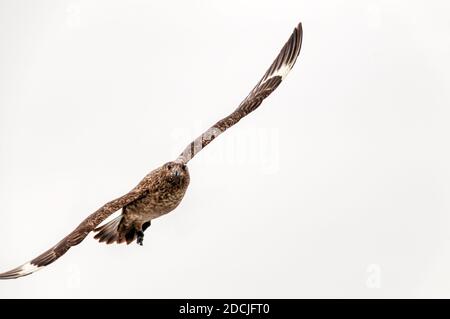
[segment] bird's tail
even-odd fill
[[[99,240],[99,242],[105,242],[108,244],[114,243],[115,242],[119,242],[119,227],[120,223],[122,220],[123,216],[119,214],[119,216],[115,218],[109,222],[95,229],[94,228],[94,232],[98,232],[94,237],[94,238]]]

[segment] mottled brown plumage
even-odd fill
[[[170,162],[148,174],[138,186],[141,188],[141,196],[123,207],[122,214],[115,219],[101,227],[95,229],[98,233],[94,238],[109,244],[114,242],[121,243],[125,242],[129,245],[137,236],[139,239],[139,243],[142,244],[142,234],[149,225],[152,220],[171,211],[177,207],[183,198],[189,184],[190,179],[188,169],[185,164]],[[148,226],[145,228],[146,222]]]
[[[66,253],[69,248],[78,244],[92,231],[97,231],[95,238],[101,242],[112,243],[130,243],[135,240],[142,245],[143,239],[143,233],[150,224],[152,220],[173,210],[179,205],[191,180],[186,164],[200,151],[219,135],[256,109],[279,85],[293,66],[299,54],[302,41],[302,26],[299,24],[283,47],[275,60],[259,82],[233,113],[219,121],[188,145],[176,160],[165,164],[146,175],[139,184],[128,193],[107,203],[88,217],[72,232],[53,247],[29,262],[7,272],[0,274],[0,279],[12,279],[28,275],[53,262]],[[104,225],[97,227],[109,216],[122,208],[122,214]]]

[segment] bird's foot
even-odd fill
[[[138,231],[137,234],[137,244],[143,246],[144,234],[142,231]]]

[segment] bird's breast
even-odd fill
[[[185,194],[188,184],[177,187],[157,187],[149,191],[147,195],[137,200],[125,210],[127,215],[133,215],[137,219],[147,220],[156,218],[160,216],[168,213],[173,210],[179,205]]]

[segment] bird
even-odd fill
[[[54,262],[66,253],[70,248],[79,244],[92,232],[96,232],[94,239],[106,244],[123,243],[129,244],[136,241],[138,245],[143,245],[144,233],[154,219],[173,211],[182,201],[190,182],[190,177],[187,164],[193,157],[221,134],[259,107],[264,99],[268,97],[280,84],[285,78],[294,65],[299,55],[302,44],[303,36],[302,24],[300,22],[295,28],[275,59],[257,84],[233,112],[217,122],[189,144],[175,160],[166,163],[150,172],[132,189],[124,195],[108,202],[86,218],[70,233],[54,246],[35,258],[9,271],[0,273],[0,279],[13,279],[29,275],[45,267]],[[119,216],[100,226],[106,219],[121,209]]]

